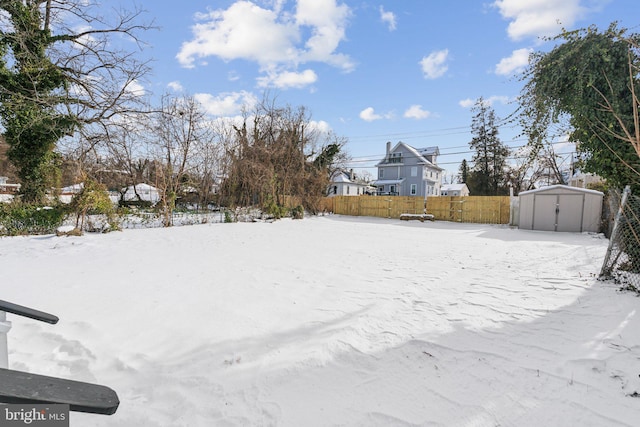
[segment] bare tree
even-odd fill
[[[288,196],[297,197],[305,208],[311,211],[316,210],[329,182],[329,175],[340,158],[344,140],[331,134],[324,137],[312,123],[308,111],[303,107],[293,108],[289,106],[279,107],[268,100],[264,100],[251,115],[245,113],[243,125],[235,126],[235,143],[228,146],[229,166],[223,185],[223,191],[227,205],[258,206],[275,215],[281,215],[286,207]]]
[[[194,175],[197,171],[197,165],[202,159],[202,146],[213,138],[212,130],[199,103],[193,97],[185,96],[179,98],[164,96],[159,112],[154,115],[154,126],[150,133],[154,145],[155,175],[155,184],[158,189],[160,197],[160,206],[163,216],[164,226],[172,226],[172,215],[175,208],[177,199],[187,187],[192,187],[196,182]]]

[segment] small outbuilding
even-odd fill
[[[599,232],[600,228],[603,199],[604,194],[598,191],[560,185],[555,185],[519,193],[519,229],[566,232]]]
[[[445,196],[464,197],[470,196],[469,188],[467,186],[465,182],[461,184],[444,184],[441,186],[440,193],[441,196]]]
[[[127,202],[136,201],[142,201],[149,202],[153,204],[157,203],[160,199],[160,197],[158,189],[148,184],[140,183],[135,185],[127,187],[126,189],[123,189],[122,200]]]

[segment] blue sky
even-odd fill
[[[640,32],[640,4],[635,0],[387,0],[373,2],[358,0],[272,0],[235,1],[192,0],[180,2],[140,0],[139,4],[161,29],[143,35],[150,45],[144,52],[153,58],[154,73],[145,84],[152,93],[170,92],[194,95],[213,117],[237,117],[243,105],[253,105],[267,90],[279,105],[305,106],[319,126],[348,139],[346,149],[353,159],[351,166],[358,171],[374,172],[373,166],[384,154],[386,141],[403,141],[416,147],[439,146],[441,153],[438,164],[455,174],[460,160],[471,157],[468,147],[471,119],[470,105],[480,96],[490,101],[498,117],[506,117],[516,108],[514,101],[523,85],[517,78],[531,50],[547,50],[553,46],[543,41],[541,37],[556,35],[562,28],[573,29],[595,25],[605,29],[613,20],[635,32]],[[505,126],[500,128],[500,137],[510,147],[520,146],[525,142],[517,137],[519,129]]]

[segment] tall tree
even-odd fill
[[[459,168],[458,181],[461,183],[467,183],[468,179],[469,171],[469,167],[467,162],[464,158],[461,163]]]
[[[522,77],[526,82],[521,94],[520,118],[532,146],[539,151],[553,136],[549,130],[559,128],[561,132],[569,135],[569,141],[576,143],[579,161],[578,165],[583,171],[598,174],[615,186],[631,185],[640,190],[640,163],[633,143],[637,130],[637,98],[634,94],[639,93],[638,67],[640,63],[638,48],[639,34],[629,34],[623,29],[618,29],[615,23],[602,33],[595,27],[563,33],[553,40],[563,42],[548,52],[539,52],[531,55],[529,68]]]
[[[137,22],[141,12],[137,10],[131,12],[115,11],[112,23],[104,19],[111,12],[90,1],[82,0],[1,0],[0,8],[0,123],[4,128],[6,140],[10,147],[8,156],[17,168],[22,187],[23,198],[28,201],[43,201],[47,186],[48,170],[57,141],[74,133],[87,124],[108,122],[112,118],[132,108],[140,94],[136,92],[138,81],[149,71],[146,63],[137,60],[131,50],[120,50],[111,36],[123,36],[135,41],[131,46],[138,46],[138,32],[151,27]]]
[[[171,226],[177,199],[185,187],[193,187],[196,183],[195,176],[197,157],[202,154],[198,149],[213,138],[213,134],[200,104],[192,96],[185,96],[178,98],[163,96],[160,111],[155,115],[153,128],[150,133],[154,147],[155,173],[155,185],[158,189],[160,197],[160,206],[163,216],[163,222],[165,226]]]
[[[495,195],[508,194],[506,171],[506,161],[509,154],[509,150],[498,137],[495,113],[489,104],[481,97],[476,102],[472,110],[473,115],[471,129],[473,137],[469,144],[471,149],[475,150],[472,160],[473,166],[469,174],[467,184],[471,193],[477,195]]]

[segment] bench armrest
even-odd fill
[[[105,386],[40,375],[0,368],[0,402],[14,404],[32,403],[37,404],[68,404],[71,411],[108,415],[114,414],[119,406],[119,399],[115,391]]]
[[[26,307],[2,300],[0,300],[0,311],[2,311],[22,316],[41,321],[52,324],[56,324],[59,320],[57,316],[47,313],[30,308]]]

